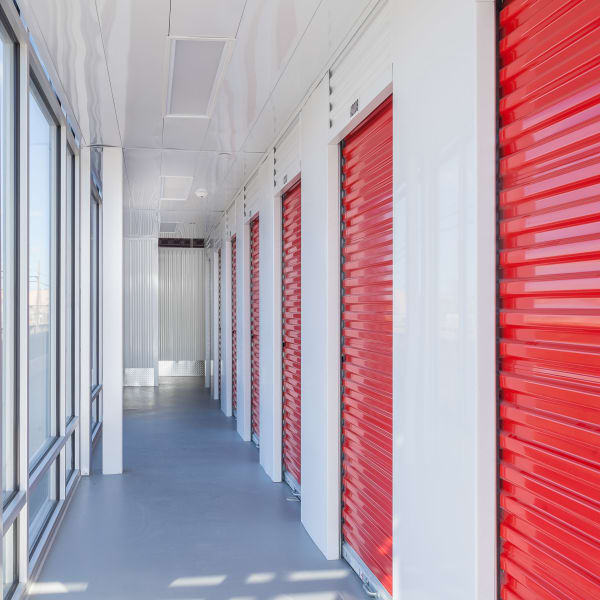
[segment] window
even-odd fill
[[[17,541],[18,519],[10,527],[3,537],[3,597],[8,598],[13,592],[18,582],[17,556],[18,550]]]
[[[16,245],[17,209],[15,190],[15,165],[16,147],[15,140],[16,104],[15,99],[16,45],[4,28],[0,26],[0,195],[0,328],[2,383],[0,392],[2,400],[2,491],[3,505],[7,504],[13,497],[17,489],[17,397],[16,389],[17,350],[16,341],[17,327],[17,249]]]
[[[92,400],[91,413],[91,431],[94,432],[96,428],[99,423],[99,395],[95,395]]]
[[[90,217],[90,277],[91,293],[90,304],[91,310],[90,325],[91,329],[90,334],[90,378],[92,393],[100,386],[99,361],[99,342],[100,338],[99,317],[100,291],[99,287],[100,279],[99,275],[100,261],[100,201],[95,186],[94,182],[92,182],[92,188],[93,192],[90,205],[91,214]]]
[[[29,550],[30,556],[34,552],[37,544],[57,504],[59,495],[58,490],[58,483],[59,479],[58,472],[59,464],[58,459],[39,478],[34,486],[30,487],[29,498]]]
[[[75,472],[76,467],[75,464],[75,445],[76,435],[74,432],[70,437],[66,445],[65,455],[66,473],[66,482],[68,483]]]
[[[79,300],[77,272],[79,267],[77,170],[79,166],[76,134],[66,119],[33,49],[27,50],[31,71],[19,72],[20,40],[26,33],[17,21],[7,19],[0,8],[0,370],[2,482],[2,544],[3,598],[7,600],[20,592],[30,570],[35,570],[60,516],[59,511],[68,504],[63,502],[74,489],[78,476],[79,428],[78,419],[78,336]],[[97,324],[95,364],[101,366]],[[29,564],[22,564],[19,559],[24,551],[30,556]],[[22,124],[27,125],[28,137],[19,139]],[[28,154],[26,164],[20,163],[20,149]],[[20,175],[28,176],[28,185],[19,186]],[[13,34],[8,22],[15,22],[18,35]],[[98,248],[95,257],[96,265],[102,264]],[[102,223],[97,218],[97,241]],[[101,415],[101,394],[96,404]],[[26,378],[26,385],[20,386],[22,376]]]
[[[57,128],[35,84],[31,82],[29,100],[29,284],[28,295],[29,357],[29,451],[30,469],[35,467],[51,445],[57,434],[57,376],[58,372],[57,317],[57,249],[58,227],[57,192]]]
[[[90,311],[90,372],[91,394],[90,400],[91,420],[91,435],[94,440],[101,424],[101,410],[102,386],[100,357],[101,351],[101,280],[100,276],[101,268],[101,241],[102,223],[101,200],[100,192],[94,180],[91,181],[92,195],[90,205],[90,288]]]
[[[75,188],[75,171],[76,165],[75,156],[71,148],[67,146],[66,166],[66,234],[65,238],[66,252],[66,298],[65,345],[66,357],[66,404],[65,411],[67,424],[75,414],[75,370],[76,366],[75,359],[75,335],[76,331],[75,324],[75,263],[76,236],[75,221],[75,203],[77,195]]]

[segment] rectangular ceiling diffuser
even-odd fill
[[[167,114],[185,116],[210,116],[211,107],[218,85],[224,62],[224,56],[229,40],[221,39],[171,39],[171,57],[168,87]]]
[[[193,181],[193,177],[189,176],[169,176],[163,175],[161,178],[161,200],[178,200],[183,201],[187,199],[189,195]]]
[[[174,233],[177,231],[177,227],[178,223],[172,222],[161,222],[160,225],[160,233]]]

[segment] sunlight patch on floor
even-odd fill
[[[175,579],[169,586],[170,588],[189,587],[208,587],[220,585],[224,582],[227,576],[225,575],[215,575],[211,576],[203,576],[183,577]]]
[[[246,584],[262,584],[271,582],[276,578],[276,574],[272,572],[266,572],[262,573],[253,573],[248,576],[245,581]]]
[[[35,582],[30,587],[27,594],[31,596],[38,595],[61,594],[74,593],[79,593],[87,591],[88,587],[88,583],[82,582]]]

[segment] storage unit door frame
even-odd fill
[[[221,398],[222,363],[222,300],[221,295],[222,289],[221,282],[222,276],[221,272],[222,266],[222,259],[221,250],[219,247],[218,252],[218,390],[219,398]]]
[[[390,597],[392,592],[392,311],[393,271],[392,100],[391,95],[361,124],[341,142],[341,378],[342,554],[379,597]]]
[[[260,310],[259,287],[259,216],[255,215],[250,222],[250,330],[251,352],[251,371],[250,375],[251,397],[251,432],[252,440],[258,447],[260,436]]]
[[[600,3],[594,0],[533,2],[505,1],[499,16],[499,128],[498,271],[499,558],[499,595],[502,599],[589,600],[600,596]]]
[[[284,479],[296,493],[300,493],[301,475],[301,185],[300,181],[282,195],[282,282],[281,286],[282,310],[282,459]]]
[[[232,386],[232,415],[237,418],[237,287],[236,283],[237,273],[236,268],[237,264],[237,256],[236,252],[237,248],[235,235],[231,239],[231,304],[232,358],[231,368]]]

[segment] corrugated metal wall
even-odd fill
[[[149,385],[154,383],[154,371],[157,367],[158,353],[158,240],[149,238],[143,239],[124,238],[124,367],[126,371],[126,384],[134,385],[143,382],[137,380],[143,375],[144,384]]]
[[[159,248],[159,299],[160,321],[160,350],[159,355],[161,361],[196,361],[205,359],[204,323],[204,250],[184,248]]]

